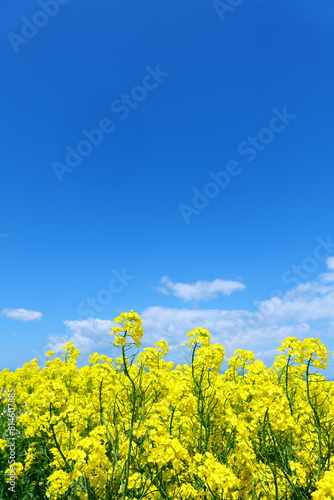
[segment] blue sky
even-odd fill
[[[172,347],[170,359],[185,361],[179,346],[188,330],[201,326],[209,329],[215,341],[224,344],[230,356],[235,348],[251,349],[269,365],[277,347],[286,336],[320,337],[333,352],[334,323],[333,128],[333,89],[334,3],[324,0],[315,7],[311,0],[195,1],[138,2],[71,0],[3,0],[1,7],[1,119],[0,250],[0,367],[14,369],[36,356],[43,363],[43,352],[52,347],[57,350],[66,340],[74,340],[84,355],[96,351],[111,354],[109,331],[114,316],[134,308],[144,319],[146,346],[164,337]]]

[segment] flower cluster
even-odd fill
[[[120,346],[125,345],[127,341],[125,337],[130,336],[137,348],[141,346],[140,338],[141,339],[144,332],[142,326],[142,321],[139,315],[132,310],[128,313],[123,313],[119,316],[114,319],[114,322],[121,325],[117,327],[113,326],[111,332],[113,334],[115,334],[115,340],[114,345],[118,345]]]
[[[287,352],[285,353],[292,358],[298,363],[303,363],[308,362],[317,368],[322,369],[327,368],[328,357],[328,353],[326,347],[322,344],[320,339],[314,338],[309,338],[299,341],[297,337],[289,337],[283,341],[282,345],[278,349],[278,350]]]

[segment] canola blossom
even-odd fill
[[[61,359],[48,350],[46,366],[41,368],[35,359],[13,372],[6,369],[0,373],[0,384],[2,391],[0,418],[1,433],[0,444],[0,499],[17,498],[21,500],[191,500],[270,500],[328,500],[334,498],[334,384],[314,370],[327,368],[328,356],[327,349],[319,339],[309,338],[301,341],[296,337],[286,338],[278,349],[282,352],[269,369],[249,351],[237,350],[228,361],[228,368],[221,372],[226,350],[219,344],[211,344],[210,332],[200,327],[188,333],[189,364],[179,365],[164,360],[170,346],[162,340],[136,354],[128,355],[135,349],[140,348],[143,335],[142,320],[136,312],[130,311],[117,317],[111,331],[112,343],[120,352],[116,359],[96,353],[90,355],[88,365],[78,368],[77,361],[79,350],[70,342],[64,345]],[[15,443],[15,458],[10,460],[10,443]],[[9,408],[12,416],[8,426]],[[9,489],[14,482],[15,492]]]

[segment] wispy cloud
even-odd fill
[[[42,313],[30,310],[22,309],[10,309],[6,308],[2,310],[2,314],[12,319],[26,322],[31,321],[41,321],[42,317]]]
[[[161,280],[162,287],[157,287],[156,290],[163,294],[167,295],[171,294],[187,302],[192,300],[199,301],[208,301],[216,298],[221,293],[225,295],[230,295],[232,292],[245,290],[246,286],[238,281],[232,281],[228,280],[216,279],[210,282],[208,281],[200,280],[192,284],[184,283],[175,283],[167,276],[163,276]]]

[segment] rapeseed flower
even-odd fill
[[[140,347],[143,334],[142,321],[137,313],[130,311],[117,317],[111,332],[115,336],[114,345],[120,348],[122,354],[114,359],[96,352],[89,356],[89,365],[80,368],[75,364],[80,352],[71,341],[64,345],[61,358],[48,350],[46,365],[40,368],[36,359],[13,372],[6,370],[0,371],[0,382],[3,394],[0,404],[0,424],[5,433],[0,440],[0,460],[3,471],[9,473],[8,462],[10,438],[16,438],[14,466],[20,499],[49,500],[131,500],[138,498],[149,500],[173,499],[238,500],[309,498],[320,500],[334,498],[334,461],[332,445],[334,441],[334,384],[318,373],[310,373],[310,368],[323,369],[327,364],[327,350],[319,339],[288,337],[278,350],[283,351],[269,369],[249,351],[237,349],[228,360],[228,369],[220,373],[226,350],[219,344],[211,344],[211,335],[205,328],[197,328],[187,334],[192,355],[190,363],[176,366],[164,359],[169,350],[168,342],[161,340],[132,357],[124,355],[129,347]],[[8,428],[9,407],[16,412]]]

